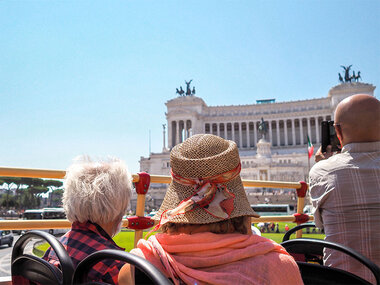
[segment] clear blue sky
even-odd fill
[[[342,72],[340,65],[353,65],[353,70],[360,70],[364,82],[371,83],[380,88],[380,1],[253,1],[173,1],[47,1],[0,1],[0,165],[5,166],[65,169],[77,154],[88,154],[94,156],[114,155],[124,159],[134,173],[139,170],[138,159],[149,154],[149,129],[152,139],[152,151],[159,152],[162,148],[162,124],[166,123],[164,102],[176,96],[175,89],[192,78],[198,94],[209,105],[250,104],[257,99],[274,98],[278,101],[285,101],[324,97],[330,88],[338,83],[338,72]],[[379,89],[374,92],[379,99]]]

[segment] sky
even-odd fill
[[[175,90],[192,78],[197,93],[209,106],[253,104],[258,99],[276,98],[276,102],[326,97],[331,87],[339,84],[338,73],[342,71],[341,65],[353,65],[352,70],[361,71],[362,81],[380,87],[380,0],[343,1],[269,1],[246,0],[188,1],[77,1],[8,1],[0,0],[0,166],[55,169],[66,169],[77,155],[84,154],[98,158],[113,156],[123,159],[133,173],[139,171],[139,158],[149,156],[149,132],[151,139],[151,152],[162,151],[162,124],[166,123],[165,102],[176,97]],[[376,88],[375,94],[378,99],[380,93]]]

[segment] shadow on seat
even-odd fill
[[[55,237],[45,232],[34,230],[26,233],[19,238],[15,244],[12,253],[11,264],[12,280],[12,284],[71,284],[74,269],[73,264],[71,259],[62,245]],[[37,238],[42,239],[48,242],[55,252],[59,260],[60,264],[61,270],[52,264],[41,258],[29,254],[25,254],[24,251],[25,247],[32,238]]]
[[[323,265],[323,249],[324,247],[319,244],[315,244],[311,245],[308,245],[304,248],[300,248],[303,246],[299,245],[299,251],[303,253],[290,253],[294,258],[297,261],[319,263],[317,264]],[[308,224],[304,224],[298,225],[292,228],[285,233],[282,242],[284,242],[290,239],[291,235],[302,229],[307,228],[316,228],[315,224],[313,223],[306,223]]]
[[[73,282],[75,284],[85,284],[90,285],[101,284],[103,283],[87,281],[87,276],[90,269],[96,264],[101,261],[105,259],[111,259],[123,261],[135,266],[135,268],[143,272],[152,281],[148,284],[172,285],[172,283],[154,266],[148,261],[138,256],[122,251],[110,249],[102,250],[91,254],[79,263],[74,273]],[[137,279],[135,284],[141,284]],[[142,284],[146,284],[145,282]]]
[[[296,259],[296,261],[299,267],[304,284],[308,285],[309,284],[372,284],[358,276],[343,270],[331,267],[300,261]],[[307,254],[309,250],[314,251],[319,248],[322,252],[324,248],[330,248],[344,253],[352,257],[364,265],[372,272],[376,279],[377,284],[380,284],[380,268],[366,257],[349,248],[339,244],[317,239],[304,239],[300,238],[286,241],[280,244],[291,254]]]

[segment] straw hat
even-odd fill
[[[172,172],[186,179],[200,179],[225,173],[238,168],[240,172],[240,159],[236,143],[211,134],[199,134],[191,137],[182,143],[177,145],[171,150],[170,157],[170,161]],[[251,208],[246,195],[239,173],[233,179],[222,184],[234,195],[232,212],[230,213],[229,218],[244,216],[260,217]],[[158,212],[153,218],[155,220],[160,220],[162,215],[165,211],[174,209],[183,201],[187,199],[193,195],[195,191],[193,186],[181,184],[173,179],[166,194],[163,202]],[[172,217],[169,222],[178,223],[203,224],[218,222],[225,219],[210,214],[203,207],[196,207],[195,209]]]

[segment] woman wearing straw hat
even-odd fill
[[[143,257],[152,263],[176,284],[302,284],[302,280],[297,266],[293,258],[279,245],[273,241],[257,235],[252,234],[250,226],[250,217],[259,217],[250,206],[245,193],[240,176],[240,159],[237,147],[235,143],[210,134],[204,135],[195,135],[173,148],[170,155],[172,180],[158,213],[152,218],[160,222],[155,229],[161,228],[162,232],[151,237],[147,240],[140,240],[136,248],[132,253]],[[124,267],[119,275],[120,284],[130,282],[131,275],[128,267]]]

